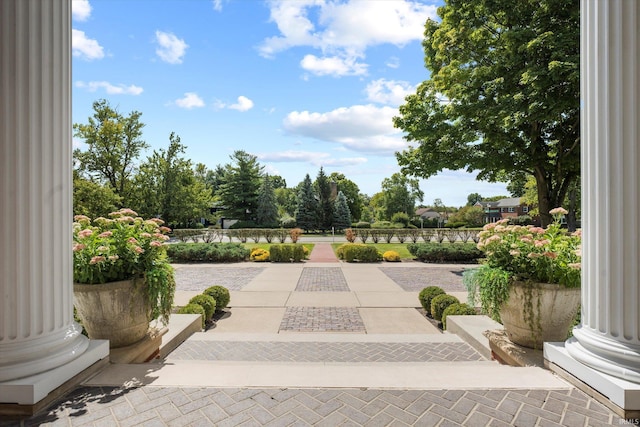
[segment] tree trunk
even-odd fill
[[[568,231],[572,232],[576,230],[577,226],[576,211],[576,189],[572,187],[569,193],[569,204],[568,213],[566,218],[567,222]]]
[[[549,213],[550,209],[552,209],[551,204],[549,188],[549,184],[542,170],[536,169],[534,174],[536,181],[538,200],[538,207],[541,224],[542,227],[546,227],[553,222],[553,217]]]

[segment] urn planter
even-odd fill
[[[144,338],[148,330],[151,316],[151,308],[144,287],[144,279],[132,279],[102,284],[74,284],[74,303],[81,321],[91,339],[109,339],[111,348],[124,347],[135,343]]]
[[[581,293],[579,288],[568,288],[556,284],[521,282],[516,281],[512,283],[507,301],[501,306],[500,317],[508,337],[514,343],[528,348],[541,349],[544,342],[554,342],[565,341],[580,304]]]

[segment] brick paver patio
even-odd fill
[[[287,307],[280,326],[280,331],[315,332],[366,332],[364,323],[356,307]]]
[[[295,291],[317,291],[340,292],[349,292],[349,287],[340,267],[305,267],[298,281]]]
[[[407,268],[391,267],[379,267],[380,270],[406,291],[419,291],[428,286],[438,286],[448,292],[462,292],[467,291],[462,283],[462,273],[465,268],[473,268],[473,265],[465,266],[445,267],[437,266]]]

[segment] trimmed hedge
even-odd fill
[[[484,254],[478,249],[474,243],[462,243],[450,244],[430,243],[413,243],[406,245],[409,252],[419,260],[425,262],[445,263],[448,262],[460,262],[469,263],[474,262],[478,259],[484,257]]]
[[[422,306],[426,311],[428,316],[431,316],[431,302],[434,297],[445,294],[445,291],[441,288],[437,286],[430,286],[424,288],[419,294],[419,300]]]
[[[446,329],[446,320],[447,316],[452,315],[477,315],[476,309],[464,303],[455,303],[448,306],[444,311],[442,315],[442,319],[443,329]]]
[[[167,254],[171,262],[177,263],[196,262],[237,262],[246,260],[250,256],[250,251],[241,244],[237,243],[179,243],[175,244],[166,245],[167,250]]]
[[[302,262],[305,258],[305,253],[303,245],[299,244],[276,244],[269,247],[270,260],[273,262]]]
[[[269,261],[270,257],[270,253],[266,250],[261,248],[256,248],[254,249],[253,249],[250,256],[250,260],[257,262],[264,262]]]
[[[431,301],[431,313],[433,318],[438,321],[441,321],[444,310],[448,307],[453,304],[460,303],[460,301],[455,297],[451,295],[446,294],[442,294],[434,297]]]
[[[216,301],[216,311],[220,311],[228,306],[230,299],[230,294],[229,290],[225,287],[219,285],[215,285],[206,289],[202,294],[210,296]]]
[[[202,329],[205,329],[206,327],[205,311],[203,307],[201,305],[197,304],[189,304],[185,306],[180,308],[177,313],[180,314],[200,314],[201,316],[202,325]]]
[[[213,297],[204,294],[200,294],[195,296],[189,300],[189,304],[197,304],[201,306],[204,310],[206,319],[211,319],[216,309],[216,301]]]
[[[353,262],[357,261],[362,262],[378,262],[382,260],[382,256],[374,246],[364,244],[350,243],[346,243],[337,248],[336,252],[339,258],[344,260],[347,262]]]

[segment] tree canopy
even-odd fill
[[[415,207],[416,201],[423,201],[423,193],[419,187],[418,179],[409,178],[401,173],[395,173],[389,178],[385,178],[382,182],[382,200],[384,208],[384,215],[385,219],[390,220],[394,213],[401,212],[405,213],[411,217],[415,214]]]
[[[260,185],[262,172],[264,167],[259,164],[257,157],[242,150],[237,150],[230,157],[233,163],[226,165],[224,177],[224,182],[220,186],[217,194],[225,210],[226,217],[247,221],[254,220],[257,212]]]
[[[478,179],[496,180],[526,174],[534,176],[537,182],[538,202],[542,223],[547,224],[552,220],[548,211],[562,203],[571,185],[579,176],[580,157],[579,134],[579,2],[575,0],[525,0],[481,1],[448,0],[437,10],[442,22],[426,21],[424,42],[425,64],[432,74],[400,108],[400,116],[394,118],[394,125],[406,132],[406,140],[418,144],[396,155],[403,172],[425,178],[447,169],[479,170]]]

